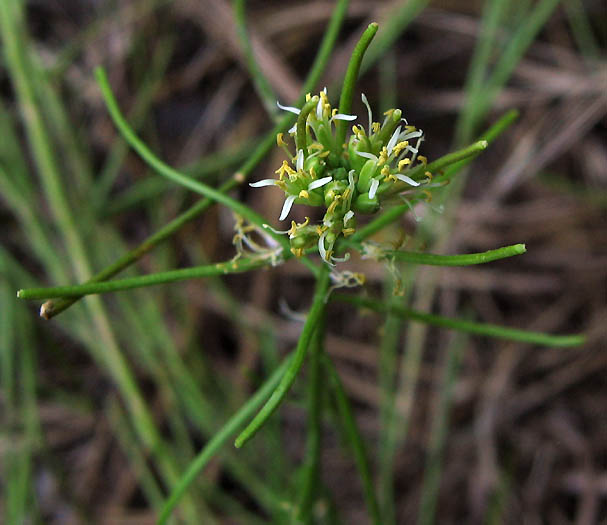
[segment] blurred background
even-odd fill
[[[78,283],[102,269],[192,205],[198,198],[154,174],[121,140],[109,118],[93,75],[93,67],[104,64],[121,107],[139,134],[161,158],[216,187],[234,173],[270,128],[277,109],[264,107],[252,84],[229,0],[30,1],[2,0],[0,7],[0,250],[1,512],[5,523],[153,523],[166,495],[198,451],[270,373],[297,340],[314,284],[308,272],[295,262],[249,274],[188,282],[89,298],[47,322],[37,316],[41,303],[15,300],[17,288]],[[479,267],[437,269],[402,266],[404,303],[425,311],[514,327],[561,334],[585,332],[589,339],[583,347],[558,349],[459,335],[335,304],[329,306],[326,349],[334,358],[363,432],[385,523],[605,523],[607,519],[607,76],[607,10],[604,2],[591,0],[351,1],[330,63],[317,89],[327,86],[334,101],[354,43],[371,20],[381,27],[366,59],[355,96],[354,112],[367,122],[359,92],[365,92],[376,114],[395,106],[426,135],[422,153],[431,160],[473,140],[508,109],[519,109],[520,119],[450,185],[444,201],[423,206],[375,239],[386,243],[404,239],[406,249],[451,253],[475,252],[526,242],[527,254]],[[298,496],[298,474],[305,452],[306,384],[302,376],[265,430],[241,451],[227,445],[190,490],[179,519],[189,523],[279,523]],[[283,105],[295,102],[336,3],[331,1],[281,2],[247,1],[247,24],[260,69]],[[232,214],[216,205],[189,223],[120,276],[135,275],[229,259],[234,254]],[[336,427],[329,400],[325,400],[321,486],[314,513],[316,523],[370,523],[354,461]],[[344,268],[366,273],[368,295],[393,300],[391,274],[382,264],[354,257]],[[283,192],[243,186],[234,193],[277,225]],[[251,173],[251,180],[273,177],[283,157],[277,148]],[[311,212],[296,205],[295,219]]]

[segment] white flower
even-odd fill
[[[249,183],[249,186],[257,188],[262,187],[274,185],[277,185],[279,181],[276,179],[265,179],[254,183]]]

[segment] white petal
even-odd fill
[[[369,191],[369,199],[373,199],[379,186],[379,180],[377,179],[372,179],[371,184]]]
[[[403,174],[394,174],[397,179],[407,183],[408,184],[414,186],[418,186],[421,184],[420,183],[407,176]]]
[[[265,179],[254,183],[249,183],[250,186],[255,188],[260,187],[275,185],[279,182],[275,179]]]
[[[350,255],[351,254],[347,253],[342,257],[337,257],[331,256],[331,260],[333,261],[342,262],[348,261],[350,259]]]
[[[399,140],[407,140],[420,137],[423,135],[423,131],[419,130],[415,131],[407,132],[402,133],[400,137],[399,136]]]
[[[354,212],[351,210],[349,210],[344,216],[343,220],[344,226],[345,227],[347,222],[354,216]]]
[[[332,181],[332,177],[328,176],[314,181],[309,184],[307,189],[310,191],[323,186]]]
[[[388,155],[389,157],[391,155],[392,151],[398,140],[401,129],[401,126],[398,126],[391,137],[387,145],[387,149]]]
[[[360,97],[367,108],[369,124],[368,133],[369,137],[371,135],[372,119],[372,111],[370,107],[370,105],[367,98],[363,92]]]
[[[326,250],[324,244],[325,237],[327,236],[329,230],[327,230],[321,234],[319,238],[318,245],[319,252],[321,256],[322,259],[326,261]]]
[[[319,98],[316,109],[316,116],[318,120],[321,120],[323,116],[323,102],[322,98]]]
[[[277,101],[277,105],[280,109],[299,115],[300,111],[298,108],[290,106],[284,106]]]
[[[417,148],[410,147],[412,146],[408,146],[407,145],[406,150],[411,152],[415,154],[419,153]]]
[[[301,149],[297,151],[296,162],[296,168],[298,172],[303,170],[304,166],[304,153],[302,149]]]
[[[371,153],[355,151],[356,154],[365,158],[376,161],[376,162],[379,160],[377,156]]]
[[[336,120],[353,121],[359,118],[355,115],[351,115],[338,113],[331,118],[331,121]]]
[[[354,178],[355,170],[351,169],[348,174],[349,186],[352,187],[354,186]]]
[[[295,133],[297,128],[297,124],[295,123],[288,131],[289,134],[291,134]]]
[[[283,221],[287,217],[296,198],[296,196],[290,195],[286,198],[286,199],[283,206],[279,220]]]
[[[327,92],[327,87],[325,86],[322,91],[323,91],[323,92],[326,96]]]

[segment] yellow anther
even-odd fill
[[[355,233],[356,230],[353,228],[345,228],[341,231],[345,238]]]
[[[394,156],[398,156],[402,151],[405,148],[409,145],[408,141],[400,141],[393,149],[392,155]]]
[[[427,157],[426,157],[422,155],[418,155],[417,160],[425,166],[427,163]]]
[[[324,146],[321,143],[315,142],[308,146],[308,149],[324,150]]]
[[[342,197],[345,201],[346,200],[350,197],[351,191],[351,189],[349,187],[343,192]]]
[[[399,171],[403,169],[404,167],[409,165],[411,162],[412,161],[408,158],[405,158],[398,162],[398,169]]]
[[[426,177],[428,177],[430,181],[433,179],[433,176],[431,172],[427,171],[424,172],[426,173],[424,173]]]
[[[352,128],[351,127],[353,133],[358,136],[360,132],[357,126],[355,125],[353,125]]]
[[[309,199],[309,194],[307,190],[301,190],[298,196],[298,197],[306,199]]]
[[[432,194],[427,190],[423,190],[422,194],[423,193],[425,195],[426,199],[427,202],[431,202],[432,198]]]
[[[391,174],[390,174],[383,180],[386,182],[392,181],[397,183],[398,179],[395,175]]]
[[[394,108],[388,110],[383,113],[384,116],[391,116],[392,114],[395,110]]]
[[[331,261],[332,256],[334,252],[332,249],[330,249],[326,251],[326,256],[325,261]]]
[[[415,126],[411,125],[407,125],[406,124],[405,129],[407,132],[411,132],[416,131],[417,128]]]
[[[304,253],[303,248],[293,248],[293,246],[290,250],[293,254],[294,256],[299,258],[303,256]]]
[[[338,114],[338,108],[334,108],[331,113],[332,118],[333,117]]]
[[[290,175],[292,175],[296,173],[289,165],[287,161],[283,161],[281,167],[276,170],[275,173],[279,174],[280,181],[284,178],[284,174],[286,173]]]
[[[306,102],[310,101],[311,97],[311,93],[307,93],[305,97]]]
[[[387,160],[389,155],[388,156],[387,148],[384,146],[381,151],[379,157],[377,165],[380,166],[381,166],[386,163]]]
[[[330,153],[330,151],[325,151],[317,156],[321,157],[319,158],[324,158],[328,156]]]
[[[292,219],[291,227],[287,232],[290,237],[292,237],[296,234],[297,226],[296,222],[293,220]]]
[[[327,227],[323,225],[323,226],[318,225],[315,230],[318,235],[321,236],[327,228]]]
[[[310,217],[307,217],[306,215],[304,222],[299,224],[298,227],[298,228],[302,228],[307,226],[308,225],[310,221]]]
[[[281,132],[282,133],[278,133],[276,137],[278,146],[287,146],[287,145],[283,139],[283,135],[285,135]]]
[[[385,165],[382,169],[380,173],[384,176],[388,176],[390,173],[390,169],[388,165]]]
[[[331,203],[327,209],[327,213],[331,214],[334,213],[335,210],[341,199],[341,196],[337,195],[333,201]]]
[[[371,128],[374,133],[379,133],[380,129],[380,123],[378,122],[373,122]]]
[[[365,283],[366,279],[366,278],[365,274],[361,273],[355,273],[354,275],[357,281],[362,285]]]

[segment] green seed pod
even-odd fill
[[[323,159],[322,159],[317,156],[313,157],[309,157],[305,160],[304,165],[304,171],[311,172],[312,167],[315,173],[317,178],[321,178],[326,168],[326,164]]]
[[[298,234],[290,240],[290,244],[292,248],[299,249],[306,249],[314,246],[317,241],[317,237],[315,233],[309,232],[298,232]]]
[[[354,134],[350,139],[348,146],[348,151],[350,168],[360,172],[366,161],[365,158],[357,154],[359,143],[355,141]]]
[[[334,180],[325,186],[324,198],[325,206],[329,207],[336,197],[338,195],[343,193],[347,187],[347,185],[345,182],[338,180]]]
[[[372,199],[369,198],[368,193],[361,193],[356,199],[353,204],[353,208],[354,210],[364,214],[371,214],[375,213],[379,210],[380,206],[377,196]]]
[[[368,192],[371,184],[371,180],[379,171],[375,161],[370,159],[365,162],[363,167],[360,172],[359,178],[357,184],[357,189],[360,193],[364,193]]]
[[[331,172],[334,180],[346,181],[348,177],[347,175],[347,171],[344,167],[340,167],[335,169]]]

